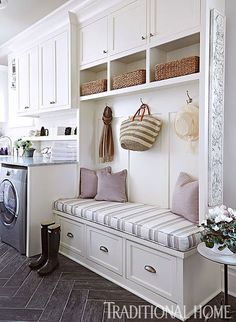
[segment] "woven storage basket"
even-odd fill
[[[175,77],[182,76],[190,74],[199,72],[199,62],[200,60],[198,56],[190,56],[192,57],[183,58],[183,59],[170,62],[162,64],[159,64],[155,66],[155,80],[162,80]]]
[[[123,88],[137,85],[142,84],[146,82],[146,71],[145,69],[141,69],[131,72],[130,72],[116,76],[113,77],[112,82],[112,88],[115,89]]]
[[[107,90],[107,79],[102,79],[100,80],[93,81],[86,83],[82,84],[81,87],[81,96],[94,94],[98,93],[103,92]]]

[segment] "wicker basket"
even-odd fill
[[[192,57],[183,58],[183,59],[170,62],[162,64],[159,64],[155,66],[155,80],[162,80],[170,78],[182,76],[190,74],[199,72],[199,64],[200,58],[197,56],[190,56]]]
[[[145,69],[141,69],[131,72],[130,72],[116,76],[113,77],[112,82],[112,88],[115,89],[124,88],[137,85],[142,84],[146,82],[146,71]]]
[[[81,87],[81,96],[94,94],[98,93],[103,92],[107,90],[107,79],[102,79],[100,80],[93,81],[86,83],[82,84]]]

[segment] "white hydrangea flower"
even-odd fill
[[[216,224],[213,228],[212,226],[213,230],[218,231],[219,229],[219,228]]]
[[[236,210],[232,209],[233,208],[228,208],[228,211],[231,216],[235,219],[236,217]]]

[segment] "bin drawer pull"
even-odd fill
[[[108,249],[104,246],[100,246],[100,250],[106,253],[108,253]]]
[[[70,232],[68,232],[67,235],[67,237],[72,238],[74,238],[74,235]]]
[[[149,265],[145,265],[144,268],[145,270],[151,273],[156,273],[155,267],[154,269],[153,267]]]

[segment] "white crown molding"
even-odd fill
[[[123,1],[121,0],[114,0],[110,1],[106,0],[71,0],[66,3],[28,28],[23,31],[5,43],[0,46],[0,63],[6,60],[7,55],[23,47],[26,47],[28,43],[31,43],[36,40],[68,23],[77,24],[89,19],[96,15],[105,11]]]

